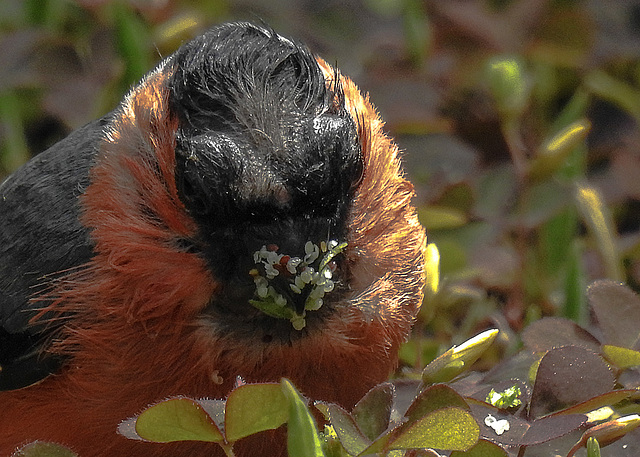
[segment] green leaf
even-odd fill
[[[220,442],[224,439],[222,434],[212,419],[195,400],[187,398],[174,398],[162,402],[150,407],[138,416],[135,425],[136,432],[142,439],[154,442],[168,442],[189,440],[213,442]]]
[[[359,456],[367,456],[371,454],[379,454],[388,449],[388,445],[398,428],[391,430],[384,434],[380,436],[368,447],[364,450],[360,452]]]
[[[629,348],[640,348],[640,329],[638,325],[640,321],[640,297],[627,286],[619,282],[607,280],[597,280],[587,288],[587,297],[594,317],[602,334],[602,343]]]
[[[626,83],[609,75],[601,70],[596,70],[588,74],[584,79],[584,83],[589,91],[603,98],[616,104],[630,114],[635,117],[636,121],[640,121],[640,91]]]
[[[3,128],[0,155],[0,160],[2,167],[9,171],[13,171],[29,159],[29,152],[24,129],[25,127],[24,111],[23,106],[24,101],[13,91],[0,92],[0,122]]]
[[[463,398],[452,388],[444,384],[438,384],[429,387],[420,393],[406,411],[405,415],[408,419],[408,423],[415,422],[430,413],[439,409],[450,407],[455,407],[469,411],[469,407]]]
[[[286,306],[279,305],[272,296],[268,296],[257,300],[253,299],[249,301],[250,304],[262,312],[272,317],[282,319],[291,319],[296,316],[296,312],[292,309]]]
[[[493,329],[484,332],[470,339],[459,346],[454,346],[450,349],[427,365],[423,371],[422,376],[423,383],[430,384],[449,381],[470,367],[488,348],[493,342],[500,331]]]
[[[495,389],[491,389],[486,398],[486,402],[501,409],[506,409],[519,406],[523,402],[518,398],[521,394],[521,389],[516,385],[511,387],[500,392],[496,392]]]
[[[586,119],[581,119],[574,122],[557,133],[553,137],[546,141],[530,164],[529,175],[537,179],[543,179],[549,177],[562,167],[575,147],[584,142],[590,129],[590,122]]]
[[[12,457],[77,457],[77,454],[73,452],[69,449],[61,445],[53,443],[43,442],[35,441],[37,442],[30,443],[21,448],[12,455]]]
[[[386,457],[404,457],[406,453],[402,450],[390,450],[386,455]]]
[[[599,192],[596,188],[586,185],[578,185],[576,192],[576,199],[580,210],[587,225],[596,241],[601,254],[607,276],[610,279],[622,281],[624,277],[623,270],[616,246],[616,236],[615,225],[611,216]]]
[[[225,417],[225,434],[228,442],[233,442],[246,436],[266,430],[276,429],[287,421],[289,412],[287,400],[282,391],[280,384],[274,383],[266,383],[262,384],[247,384],[240,386],[231,392],[227,399]]]
[[[419,66],[424,64],[432,39],[432,33],[429,20],[422,2],[415,0],[406,0],[401,2],[404,6],[404,12],[403,19],[405,44],[412,61]]]
[[[399,434],[394,437],[387,446],[390,449],[400,449],[433,448],[447,450],[467,450],[477,443],[479,436],[479,426],[468,411],[454,407],[450,407],[437,410],[412,423],[407,427],[403,427]]]
[[[116,2],[111,5],[114,15],[114,20],[118,49],[125,62],[125,84],[133,84],[141,79],[152,65],[152,61],[146,47],[151,42],[148,27],[137,15],[134,9],[123,2]]]
[[[421,223],[429,230],[449,229],[464,226],[467,222],[467,218],[466,214],[458,209],[440,206],[431,205],[429,206],[418,208],[418,216]]]
[[[640,352],[627,348],[610,345],[602,345],[602,352],[606,360],[617,366],[619,368],[624,369],[640,365]]]
[[[551,179],[535,182],[528,187],[527,192],[527,198],[521,199],[518,203],[517,213],[513,215],[513,223],[520,223],[531,229],[536,228],[558,214],[572,203],[571,187],[559,181]]]
[[[640,416],[635,414],[602,423],[592,427],[586,430],[581,437],[568,452],[567,457],[573,457],[580,448],[585,447],[591,438],[596,439],[599,444],[603,447],[616,441],[635,429],[640,426]]]
[[[288,401],[289,409],[288,436],[288,451],[290,457],[324,457],[319,436],[315,422],[308,409],[305,401],[290,381],[284,378],[281,381],[281,387],[284,394]]]
[[[364,450],[372,443],[362,432],[351,415],[341,407],[335,404],[330,404],[328,407],[331,424],[342,445],[349,454],[357,455]]]
[[[585,414],[590,416],[597,411],[602,412],[604,408],[615,404],[627,399],[638,392],[636,389],[622,389],[612,391],[596,396],[577,404],[551,414],[552,415]]]
[[[440,281],[440,254],[435,243],[428,243],[424,251],[425,259],[425,266],[424,268],[426,277],[426,281],[424,289],[426,298],[431,299],[436,295],[439,289]]]
[[[486,440],[480,439],[474,446],[469,449],[465,451],[453,451],[449,457],[507,457],[506,451],[496,444]]]
[[[498,56],[489,60],[487,67],[487,78],[489,86],[498,108],[505,119],[513,119],[519,117],[525,108],[527,104],[530,92],[530,85],[525,74],[523,62],[518,58],[514,56]]]
[[[331,425],[325,425],[325,427],[322,435],[323,441],[323,449],[326,457],[350,457],[350,453],[349,455],[340,441],[339,442],[338,436],[335,431]]]
[[[383,383],[373,388],[357,403],[353,409],[352,414],[359,428],[367,438],[371,440],[375,439],[388,428],[395,394],[395,387],[390,383]]]
[[[600,448],[598,441],[595,437],[589,437],[589,438],[586,445],[587,449],[587,457],[601,457]]]
[[[556,116],[550,129],[552,131],[557,131],[584,117],[591,102],[591,98],[588,92],[583,87],[579,87],[574,93],[567,103],[565,104],[560,113]]]
[[[562,314],[566,317],[580,323],[587,321],[588,311],[587,301],[584,292],[586,286],[586,282],[583,261],[583,250],[582,245],[576,238],[569,243],[570,249],[567,257],[568,263],[567,273],[564,287],[565,293],[565,301]]]

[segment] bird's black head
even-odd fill
[[[199,239],[189,241],[206,258],[215,277],[221,284],[221,289],[211,303],[211,312],[232,315],[246,314],[251,302],[273,326],[274,317],[290,318],[295,327],[305,326],[301,316],[320,305],[321,287],[337,298],[347,286],[349,268],[344,243],[348,237],[347,219],[354,192],[363,175],[363,162],[355,123],[345,107],[343,94],[338,84],[328,84],[315,58],[306,48],[263,28],[244,23],[235,23],[215,28],[185,45],[171,58],[175,71],[170,81],[170,108],[179,120],[176,148],[177,169],[176,177],[180,198],[199,227]],[[310,283],[304,270],[325,277]]]

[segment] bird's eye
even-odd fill
[[[197,179],[197,175],[195,175],[186,168],[180,175],[177,183],[179,192],[184,204],[187,206],[192,214],[201,216],[207,214],[210,210],[210,200],[202,191],[202,187],[197,183],[193,183],[194,179]]]
[[[178,133],[176,149],[176,173],[175,177],[179,196],[191,214],[197,218],[203,215],[207,220],[213,214],[230,214],[229,206],[233,199],[231,192],[232,183],[237,179],[236,164],[233,158],[236,153],[236,146],[234,142],[223,134],[212,132],[202,133],[196,136],[190,131]]]

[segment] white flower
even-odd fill
[[[305,302],[305,310],[317,310],[323,306],[323,298],[326,293],[332,292],[335,288],[335,284],[332,278],[337,265],[331,260],[343,251],[347,245],[346,241],[339,244],[337,240],[321,241],[318,245],[310,241],[306,242],[304,246],[305,256],[301,258],[278,253],[278,248],[273,245],[269,248],[265,245],[253,253],[253,260],[256,265],[264,268],[254,268],[249,271],[256,287],[254,305],[268,314],[271,312],[278,316],[282,315],[273,309],[273,305],[284,308],[289,308],[283,313],[290,321],[295,330],[301,330],[306,326],[305,311],[299,314],[295,311],[294,304],[281,294],[271,285],[271,281],[279,276],[284,276],[279,282],[284,281],[293,293],[300,295],[308,290],[308,295]]]
[[[290,319],[290,321],[295,330],[301,330],[306,326],[306,322],[304,316],[305,315],[300,315],[296,314],[295,316]]]
[[[490,414],[484,419],[485,425],[486,425],[494,430],[497,435],[502,435],[506,431],[510,430],[510,425],[507,419],[498,420]]]
[[[302,263],[302,259],[298,257],[293,257],[288,260],[286,267],[290,274],[296,274],[297,270],[297,267]]]
[[[287,300],[281,294],[277,293],[276,294],[274,298],[275,298],[275,302],[278,306],[282,307],[286,306],[287,302]]]
[[[323,289],[325,293],[328,293],[334,290],[334,282],[329,280],[327,280],[324,285],[324,287]]]
[[[280,259],[284,256],[274,251],[268,251],[266,257],[267,262],[272,265],[279,263]]]
[[[305,254],[304,261],[306,264],[310,264],[314,262],[318,258],[319,254],[319,247],[310,241],[305,242]]]
[[[306,284],[312,282],[314,273],[314,269],[311,267],[307,267],[299,275],[301,280]]]
[[[315,298],[309,297],[306,302],[305,305],[305,309],[308,310],[312,311],[317,310],[321,308],[323,304],[323,299],[321,298]]]
[[[265,272],[267,279],[272,279],[279,275],[279,271],[272,266],[274,265],[266,264],[265,265]]]

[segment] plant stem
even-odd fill
[[[217,443],[220,445],[224,452],[227,457],[235,457],[235,455],[233,451],[233,443],[229,443],[221,442],[222,443]]]

